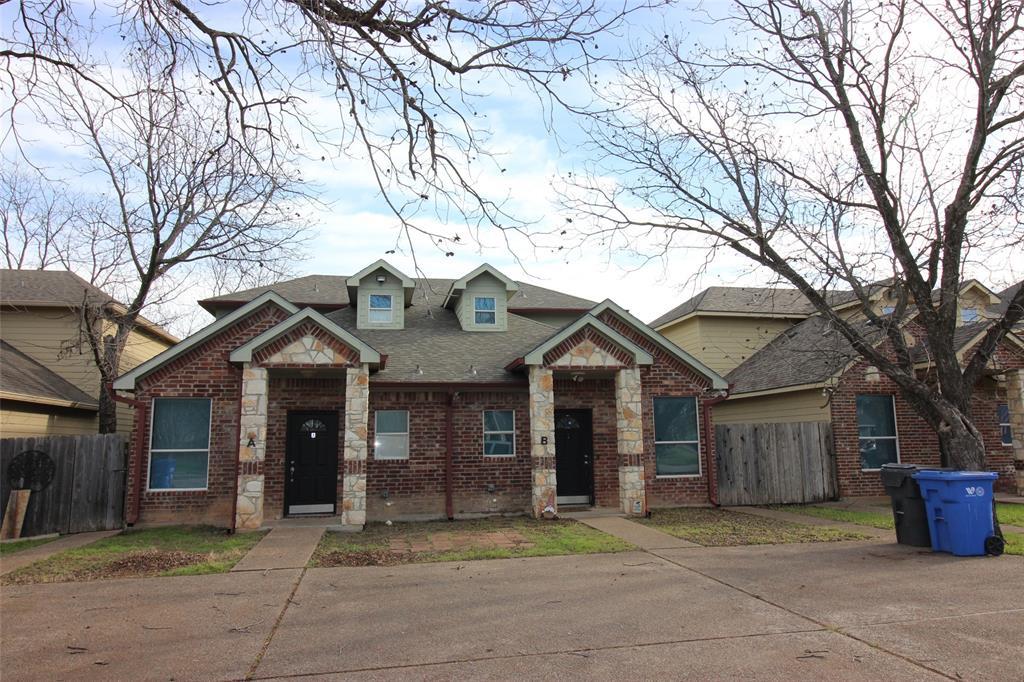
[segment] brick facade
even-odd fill
[[[346,392],[360,368],[352,366],[356,356],[307,324],[255,352],[249,368],[251,387],[265,387],[265,442],[249,448],[249,436],[240,431],[241,410],[253,399],[243,393],[243,367],[229,361],[230,352],[287,317],[285,312],[270,303],[138,383],[137,399],[148,401],[155,397],[207,397],[213,401],[208,490],[142,492],[139,524],[186,523],[230,524],[236,496],[248,485],[260,482],[259,511],[241,515],[243,527],[284,516],[288,412],[323,411],[338,414],[337,514],[358,525],[364,516],[371,521],[445,517],[446,509],[447,404],[452,401],[452,471],[453,513],[458,515],[530,513],[536,461],[531,455],[530,395],[527,377],[505,389],[479,389],[465,385],[426,388],[375,386],[371,375],[365,431],[346,434]],[[572,381],[562,368],[551,385],[554,409],[588,409],[592,414],[595,503],[600,507],[619,508],[621,489],[644,497],[641,507],[709,503],[707,457],[713,446],[701,421],[701,475],[664,479],[655,476],[653,398],[661,396],[701,396],[708,382],[619,320],[609,318],[623,334],[655,356],[655,364],[639,368],[640,401],[631,403],[640,414],[636,424],[643,441],[636,454],[622,453],[623,424],[617,400],[616,369],[586,366],[584,381]],[[374,457],[375,411],[390,409],[409,410],[409,458],[383,461]],[[515,456],[483,455],[483,410],[506,409],[515,411]],[[279,357],[308,338],[314,339],[310,352],[334,353],[327,368]],[[615,362],[626,359],[619,350],[591,333],[574,340],[616,355]],[[355,437],[368,454],[354,458],[344,443]],[[148,444],[148,423],[138,422],[135,434]],[[147,446],[141,464],[144,482],[149,465]],[[622,487],[623,470],[639,477]],[[262,456],[238,458],[251,450]]]
[[[841,376],[830,400],[833,435],[835,446],[840,496],[845,497],[885,495],[878,471],[862,471],[860,467],[859,442],[856,408],[856,395],[880,395],[893,396],[894,400],[900,462],[932,467],[941,466],[938,436],[932,428],[900,395],[895,383],[864,361],[854,365]],[[988,470],[999,472],[995,490],[1016,493],[1016,475],[1012,447],[1002,446],[997,418],[997,404],[1007,401],[1005,384],[991,378],[984,378],[976,389],[972,401],[971,419],[982,434],[985,444]],[[1005,369],[1024,366],[1024,355],[1000,347],[992,363],[993,367]]]

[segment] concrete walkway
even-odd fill
[[[17,553],[0,559],[0,576],[49,557],[59,552],[84,546],[104,538],[119,534],[121,530],[110,530],[75,534],[64,536],[47,543]]]
[[[691,548],[700,547],[700,545],[681,539],[647,526],[635,522],[621,516],[609,516],[587,517],[577,517],[579,522],[628,542],[644,550]]]
[[[324,527],[275,527],[258,543],[232,568],[232,572],[305,568],[317,546],[324,531]]]

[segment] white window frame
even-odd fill
[[[394,320],[394,296],[391,294],[377,293],[368,293],[367,304],[367,322],[371,324],[391,324]],[[387,308],[373,307],[373,296],[388,297],[389,305]],[[376,320],[372,318],[372,312],[378,312],[387,311],[387,320]]]
[[[410,411],[407,409],[382,409],[374,411],[374,459],[380,461],[404,461],[409,459],[411,446],[410,439],[411,420]],[[406,432],[388,432],[383,435],[392,436],[405,435],[405,450],[404,455],[396,456],[380,456],[377,451],[377,439],[381,435],[378,428],[379,424],[379,414],[382,412],[404,412],[406,415]]]
[[[484,457],[493,458],[514,458],[516,455],[516,409],[487,409],[481,411],[482,429],[482,439],[481,443],[482,453]],[[486,451],[486,438],[488,434],[512,434],[512,453],[508,454],[488,454]],[[512,412],[512,431],[488,431],[486,424],[486,412]]]
[[[894,436],[861,437],[859,419],[857,420],[858,440],[858,461],[860,458],[860,440],[863,438],[874,440],[894,440],[896,448],[896,464],[901,463],[901,458],[898,422],[895,410],[895,396],[879,394],[864,393],[855,395],[855,419],[856,417],[856,398],[861,396],[870,397],[882,397],[889,398],[892,412],[894,428]],[[878,472],[882,469],[880,468],[860,468],[860,472]]]
[[[494,296],[474,296],[473,309],[473,318],[474,324],[484,326],[497,326],[497,298]],[[479,322],[477,319],[477,313],[486,313],[494,315],[494,322]],[[491,300],[494,304],[494,308],[490,310],[482,309],[478,308],[478,302],[481,300]]]
[[[164,397],[158,396],[151,399],[149,413],[149,445],[146,470],[146,492],[170,493],[185,492],[204,492],[209,490],[210,458],[210,448],[212,444],[212,398],[201,396],[186,396]],[[181,399],[203,399],[208,402],[210,413],[208,432],[208,444],[206,450],[207,463],[206,472],[206,483],[205,487],[189,488],[151,488],[150,484],[153,459],[153,453],[184,452],[197,452],[201,450],[164,449],[154,450],[152,446],[153,434],[153,425],[157,400],[179,400]]]
[[[701,439],[701,428],[700,405],[699,399],[695,396],[662,395],[653,397],[651,404],[652,425],[656,435],[656,426],[653,422],[655,417],[654,402],[659,399],[673,399],[686,398],[694,400],[697,437],[696,441],[654,441],[655,447],[654,453],[655,457],[655,479],[680,479],[699,478],[703,476],[703,461]],[[657,444],[697,444],[698,472],[694,474],[657,474]]]
[[[1012,447],[1014,435],[1012,428],[1012,420],[1009,411],[1009,407],[1008,403],[997,403],[997,418],[1000,434],[1000,442],[1003,447]],[[1005,422],[999,421],[999,409],[1004,406],[1006,407],[1007,415],[1007,421]],[[1003,441],[1002,436],[1004,426],[1010,434],[1010,442]]]

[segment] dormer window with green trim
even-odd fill
[[[389,294],[370,294],[369,298],[368,319],[370,323],[380,324],[391,323],[393,319],[393,297]]]
[[[496,301],[495,297],[482,297],[478,296],[474,298],[474,323],[480,325],[492,325],[496,324]]]

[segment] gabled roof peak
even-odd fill
[[[357,273],[347,278],[346,283],[347,287],[358,287],[362,279],[379,269],[383,269],[401,281],[403,288],[411,289],[415,287],[415,282],[395,267],[383,259],[379,259],[370,265],[364,268]]]
[[[519,284],[488,263],[483,263],[475,269],[453,282],[445,299],[444,306],[447,306],[452,299],[459,297],[471,281],[484,274],[488,274],[499,280],[505,287],[507,294],[507,298],[511,298],[519,289]]]

